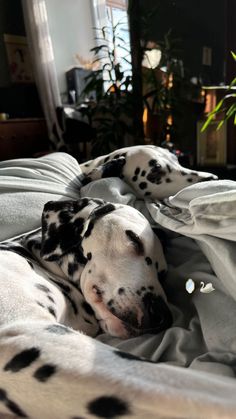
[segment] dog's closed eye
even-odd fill
[[[126,230],[125,232],[127,236],[130,240],[136,253],[136,254],[140,256],[144,254],[144,248],[143,244],[141,240],[136,233],[131,230]]]

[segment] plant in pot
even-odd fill
[[[86,113],[96,133],[92,141],[92,147],[91,151],[92,157],[107,153],[122,146],[129,145],[133,130],[132,123],[132,111],[133,107],[132,98],[132,84],[130,54],[125,41],[120,34],[120,29],[123,22],[119,22],[113,26],[105,26],[97,31],[99,34],[95,39],[100,43],[90,50],[94,53],[94,61],[100,64],[99,68],[86,77],[86,86],[83,93],[88,96],[91,92],[95,92],[96,99],[80,110]],[[119,62],[116,54],[119,49]],[[126,70],[123,68],[125,63]]]

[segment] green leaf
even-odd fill
[[[236,76],[231,82],[229,86],[229,91],[231,88],[232,87],[236,84]]]
[[[236,55],[232,50],[231,52],[232,56],[235,61],[236,61]]]
[[[207,127],[208,127],[215,115],[216,114],[210,114],[204,124],[201,129],[201,132],[205,131]]]

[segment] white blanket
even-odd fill
[[[174,324],[170,329],[157,335],[146,335],[124,341],[104,334],[97,337],[100,341],[136,355],[140,355],[157,363],[153,365],[153,376],[149,377],[149,384],[158,401],[159,408],[155,407],[156,411],[156,418],[236,418],[235,382],[236,364],[236,277],[235,273],[236,235],[236,183],[229,181],[212,181],[189,186],[170,198],[163,204],[137,199],[133,191],[119,178],[97,180],[82,188],[80,192],[81,196],[99,197],[109,201],[131,205],[142,211],[149,219],[153,226],[163,229],[166,235],[164,247],[169,269],[165,287],[174,314]],[[40,220],[43,204],[49,200],[68,199],[76,199],[79,195],[80,182],[75,178],[81,172],[78,163],[70,156],[62,153],[58,153],[39,159],[25,159],[0,163],[0,240],[17,236],[40,226]],[[196,289],[192,294],[188,294],[185,288],[185,282],[190,278],[196,283]],[[134,381],[141,383],[140,373],[145,375],[145,363],[141,363]],[[209,283],[216,289],[209,294],[200,292],[200,288]]]

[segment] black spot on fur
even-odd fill
[[[49,301],[55,304],[55,301],[52,296],[48,295],[47,297]]]
[[[145,196],[150,196],[151,194],[151,192],[147,191],[146,193],[145,191]]]
[[[10,411],[10,412],[14,414],[14,416],[16,415],[19,417],[27,417],[26,413],[22,410],[17,403],[9,399],[6,391],[2,389],[0,389],[0,399]]]
[[[138,167],[137,167],[134,172],[135,175],[137,176],[140,172],[140,168]]]
[[[157,160],[155,159],[151,159],[148,163],[150,167],[152,167],[156,165],[157,164]]]
[[[68,264],[68,274],[69,276],[73,276],[73,274],[77,271],[79,267],[78,263],[72,263],[72,262]]]
[[[169,178],[167,178],[165,179],[166,183],[171,183],[173,181]]]
[[[81,246],[76,246],[74,249],[74,258],[75,262],[78,262],[80,264],[85,265],[87,261],[87,260],[83,254],[83,250],[82,250]],[[72,248],[71,250],[73,250]]]
[[[55,375],[56,369],[56,365],[46,364],[41,367],[37,369],[33,375],[34,378],[41,382],[46,382],[54,373]]]
[[[185,176],[189,173],[183,172],[185,171],[180,171],[180,174],[183,176]]]
[[[40,357],[40,351],[37,347],[33,347],[29,349],[27,349],[22,351],[16,355],[5,365],[4,370],[6,371],[17,372],[29,366]]]
[[[108,156],[104,159],[104,163],[108,162],[110,158],[110,156]]]
[[[145,260],[147,264],[147,265],[151,265],[152,263],[152,261],[150,257],[146,257]]]
[[[85,300],[82,304],[83,309],[85,310],[87,314],[92,315],[94,315],[94,312],[91,306],[86,302]]]
[[[116,396],[102,396],[88,403],[87,407],[89,412],[90,413],[98,417],[103,418],[111,419],[130,414],[129,406],[128,406],[127,402]]]
[[[193,183],[193,179],[191,178],[187,178],[187,182],[191,183],[192,181]]]
[[[146,179],[150,182],[156,184],[162,183],[161,182],[161,180],[164,175],[165,175],[165,170],[164,172],[161,166],[162,165],[157,164],[153,165],[151,169],[147,175]]]
[[[169,173],[173,172],[172,171],[171,167],[167,164],[166,167]]]
[[[121,295],[125,294],[125,288],[122,287],[118,289],[118,294]]]
[[[55,309],[51,306],[49,306],[48,309],[49,313],[55,317],[56,318],[57,317],[56,314]]]
[[[50,202],[45,205],[42,220],[42,228],[43,236],[41,254],[42,256],[46,256],[51,253],[53,254],[47,258],[50,261],[57,259],[76,244],[81,242],[81,238],[80,235],[83,229],[83,218],[79,217],[74,223],[70,222],[73,216],[83,209],[89,202],[88,198],[83,198],[77,201],[66,201]],[[46,218],[50,210],[51,213],[59,212],[63,214],[63,223],[58,225],[53,222],[49,224]],[[57,253],[52,253],[57,249]]]
[[[135,233],[131,230],[126,230],[125,232],[128,237],[131,241],[134,246],[135,250],[138,255],[143,255],[144,253],[144,247],[142,242],[136,233]]]
[[[142,182],[139,184],[139,188],[143,190],[143,189],[147,188],[147,183],[146,182]]]
[[[45,307],[42,303],[37,301],[36,303],[40,306],[40,307],[45,308]]]
[[[3,401],[7,399],[7,395],[6,391],[0,388],[0,401]]]
[[[158,262],[155,262],[156,271],[157,269],[158,271],[159,266]]]
[[[63,210],[59,212],[58,217],[61,224],[62,222],[62,224],[70,222],[71,218],[71,214],[66,210]]]
[[[94,227],[94,221],[90,221],[87,229],[84,234],[85,239],[86,238],[89,237]]]
[[[65,326],[57,324],[53,324],[53,325],[46,327],[46,329],[45,330],[51,333],[60,334],[58,335],[63,335],[73,333],[71,329]]]
[[[137,181],[138,177],[137,176],[133,176],[132,179],[133,182]]]
[[[125,165],[126,161],[125,157],[119,157],[119,158],[109,161],[103,165],[102,166],[102,178],[113,177],[118,177],[122,174],[123,166]]]
[[[92,214],[92,218],[96,220],[97,219],[115,210],[116,209],[115,205],[114,205],[110,203],[106,203],[106,204],[100,206],[94,210]]]
[[[146,170],[142,170],[141,175],[142,177],[146,175]]]
[[[107,302],[107,306],[110,307],[114,304],[114,300],[112,299]]]
[[[49,288],[46,286],[42,284],[38,283],[37,284],[36,282],[35,287],[42,291],[46,293],[50,293],[51,292]]]

